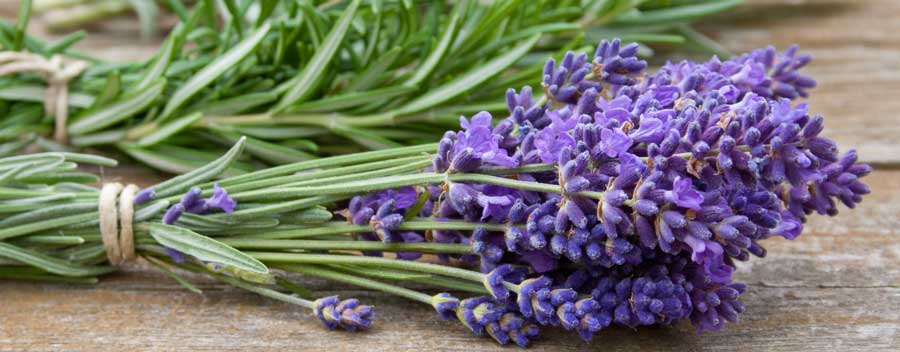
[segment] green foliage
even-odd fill
[[[505,115],[503,96],[507,88],[517,88],[540,81],[539,62],[605,38],[622,37],[647,44],[684,45],[721,53],[721,48],[689,27],[689,23],[739,4],[739,0],[664,1],[596,0],[399,1],[199,1],[188,4],[173,0],[156,3],[181,18],[154,57],[146,61],[111,63],[92,58],[69,49],[84,33],[77,33],[51,45],[26,34],[23,30],[29,16],[28,6],[22,7],[18,25],[0,24],[0,46],[13,49],[20,47],[45,56],[60,53],[93,61],[91,68],[71,83],[69,132],[73,146],[113,146],[151,167],[179,174],[210,162],[241,134],[250,135],[244,160],[249,167],[288,163],[328,155],[414,144],[435,140],[462,115],[484,110]],[[40,114],[44,81],[32,75],[0,77],[0,112],[8,116],[0,124],[0,151],[11,153],[52,132],[53,122]],[[126,7],[136,10],[144,26],[159,14],[151,1],[122,0]],[[191,153],[171,152],[190,149]]]

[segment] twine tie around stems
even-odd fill
[[[65,62],[60,54],[54,55],[49,59],[39,55],[23,52],[5,51],[0,53],[0,76],[26,72],[36,73],[46,80],[47,86],[44,97],[44,108],[47,115],[54,116],[55,121],[54,138],[57,142],[65,144],[68,140],[67,130],[68,108],[68,82],[82,73],[88,66],[87,62],[76,60]]]
[[[99,223],[102,241],[109,261],[112,265],[117,266],[134,259],[135,254],[133,230],[134,208],[134,200],[139,187],[133,184],[125,186],[119,183],[108,183],[103,185],[98,200]]]

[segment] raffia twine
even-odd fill
[[[54,139],[58,142],[64,144],[68,142],[67,132],[69,83],[72,79],[78,76],[88,67],[88,63],[80,60],[64,60],[62,56],[57,54],[48,59],[42,56],[26,52],[4,51],[0,53],[0,76],[26,72],[35,73],[45,79],[47,86],[44,97],[44,108],[47,115],[53,116],[55,120]]]

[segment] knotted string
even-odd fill
[[[106,183],[101,190],[98,202],[99,222],[101,237],[109,261],[113,266],[118,266],[135,258],[133,230],[134,212],[134,199],[139,189],[136,185],[131,184],[124,186],[119,183]]]
[[[48,59],[39,55],[23,52],[5,51],[0,53],[0,76],[24,72],[30,72],[38,74],[48,82],[44,97],[44,108],[47,115],[54,116],[55,122],[54,140],[64,144],[68,142],[67,130],[68,108],[68,82],[82,73],[89,66],[85,61],[73,60],[66,63],[61,55],[55,55]]]

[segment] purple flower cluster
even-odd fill
[[[216,183],[214,186],[214,192],[212,196],[208,198],[202,198],[202,190],[198,187],[193,187],[183,195],[180,202],[170,206],[163,217],[163,222],[170,225],[175,223],[181,216],[185,212],[196,214],[208,214],[214,209],[218,209],[228,213],[233,212],[238,203],[228,195],[227,191]]]
[[[170,225],[175,224],[178,220],[185,212],[189,213],[202,215],[210,213],[214,209],[218,209],[227,213],[232,213],[237,205],[237,201],[230,197],[226,190],[215,183],[213,196],[206,198],[202,198],[202,190],[198,187],[193,187],[184,194],[179,202],[169,207],[163,216],[163,223]],[[146,203],[154,197],[155,193],[151,187],[140,192],[136,198],[135,203],[140,204]],[[181,263],[185,262],[185,254],[173,248],[165,247],[166,252],[173,261],[177,263]]]
[[[544,193],[469,182],[447,182],[434,192],[418,215],[506,225],[507,231],[435,231],[435,242],[470,243],[490,281],[485,283],[493,297],[464,300],[437,310],[443,314],[453,309],[476,334],[508,313],[525,322],[574,329],[585,339],[608,325],[635,326],[669,324],[689,318],[699,332],[722,329],[726,321],[735,322],[745,307],[737,300],[747,287],[734,281],[735,262],[766,254],[761,242],[769,237],[797,238],[809,214],[836,215],[838,202],[852,208],[870,189],[859,179],[872,171],[871,166],[859,164],[854,150],[839,155],[836,143],[820,135],[825,119],[808,113],[808,105],[791,101],[806,95],[816,82],[798,71],[811,60],[793,47],[778,55],[771,47],[722,61],[668,63],[652,75],[644,72],[646,63],[636,58],[637,46],[603,41],[591,61],[584,55],[567,54],[558,66],[552,59],[544,68],[543,98],[533,97],[530,87],[506,93],[510,116],[494,125],[485,111],[462,121],[462,132],[448,132],[441,141],[432,171],[442,173],[476,173],[483,167],[518,167],[536,164],[553,164],[556,170],[508,175],[519,180],[559,186],[560,192]],[[375,229],[398,227],[403,217],[390,218],[413,203],[407,189],[356,197],[349,205],[353,223],[377,223]],[[502,282],[518,283],[518,292],[508,292]],[[511,269],[509,264],[525,266],[530,272]],[[406,241],[384,235],[381,240]]]
[[[391,242],[422,242],[426,239],[422,234],[412,231],[396,231],[397,227],[402,223],[407,212],[417,204],[419,196],[417,189],[413,187],[406,187],[398,189],[391,189],[363,196],[354,197],[348,205],[348,220],[352,223],[358,225],[371,225],[374,231],[357,235],[363,240]],[[415,260],[422,256],[418,252],[397,252],[397,258],[407,260]],[[416,215],[420,214],[429,215],[432,203],[428,201]],[[381,256],[381,252],[365,252],[366,255]]]
[[[323,325],[329,329],[333,330],[339,327],[344,330],[354,332],[354,331],[367,329],[371,324],[375,316],[372,307],[367,305],[360,305],[359,301],[355,299],[339,300],[338,296],[330,296],[314,300],[315,307],[314,313]]]
[[[538,326],[530,320],[522,317],[515,307],[493,297],[481,296],[460,300],[447,293],[440,293],[432,297],[432,304],[441,318],[447,320],[456,318],[475,334],[481,336],[486,332],[499,343],[504,344],[511,342],[523,347],[527,346],[531,341],[537,337],[539,330]]]

